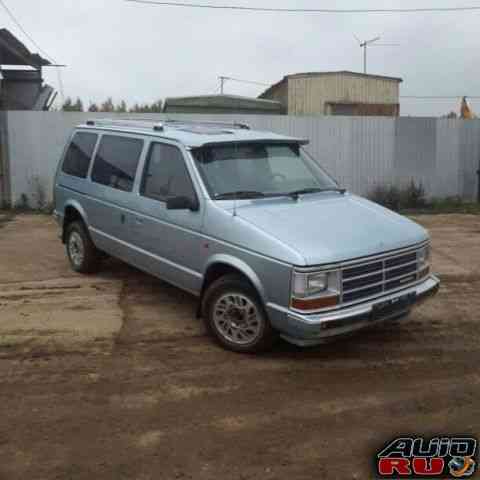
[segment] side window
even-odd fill
[[[95,159],[91,177],[93,181],[117,189],[128,192],[132,190],[139,160],[143,147],[143,140],[109,135],[104,135],[101,140]]]
[[[165,144],[153,143],[150,149],[145,168],[141,192],[142,195],[156,200],[165,201],[168,197],[184,196],[195,200],[195,194],[193,186],[181,152],[177,147]]]
[[[97,134],[84,132],[77,132],[74,136],[66,152],[62,167],[62,171],[66,174],[82,178],[86,178],[90,163],[97,140],[98,136]]]

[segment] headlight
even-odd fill
[[[322,273],[312,274],[295,272],[293,282],[293,295],[298,298],[303,298],[311,296],[317,294],[326,290],[328,286],[328,273]]]
[[[307,311],[316,310],[337,305],[339,300],[339,271],[321,272],[301,272],[293,271],[292,283],[291,306],[298,310]]]
[[[418,278],[421,279],[429,275],[430,271],[430,266],[431,248],[428,244],[426,247],[417,252],[418,268],[419,272],[418,274]]]
[[[422,266],[427,265],[430,261],[431,252],[431,248],[430,245],[429,245],[424,248],[418,252],[418,260],[420,265]]]

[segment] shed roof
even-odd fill
[[[343,70],[341,71],[334,71],[312,72],[308,72],[285,75],[283,79],[267,88],[258,98],[262,98],[267,95],[272,91],[291,78],[302,78],[317,77],[339,75],[351,76],[363,78],[382,80],[390,81],[399,83],[403,82],[403,79],[399,77],[395,77],[378,75],[368,74]]]
[[[168,112],[169,107],[180,106],[185,107],[185,106],[209,108],[219,108],[244,109],[272,111],[277,111],[282,109],[281,103],[276,101],[233,95],[218,94],[220,95],[205,95],[197,96],[171,97],[166,99],[164,105],[164,111]]]
[[[26,46],[21,42],[7,29],[0,29],[0,63],[3,65],[26,65],[38,68],[42,66],[50,65],[50,62],[39,55],[30,52]]]

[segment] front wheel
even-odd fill
[[[233,351],[243,353],[254,353],[267,350],[272,346],[277,336],[271,326],[263,307],[254,288],[243,277],[236,275],[227,275],[214,282],[208,289],[205,295],[205,301],[204,318],[207,328],[222,347]]]
[[[83,223],[78,221],[68,224],[66,231],[66,250],[72,269],[80,273],[91,273],[96,272],[99,268],[101,260],[101,253],[94,245]]]

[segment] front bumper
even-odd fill
[[[409,314],[413,307],[418,305],[438,292],[440,285],[439,279],[432,275],[421,283],[414,286],[362,304],[323,314],[304,315],[286,310],[281,321],[278,315],[279,311],[275,311],[273,324],[281,331],[281,336],[291,343],[301,346],[309,346],[319,344],[335,337],[344,335],[383,322],[403,317]]]

